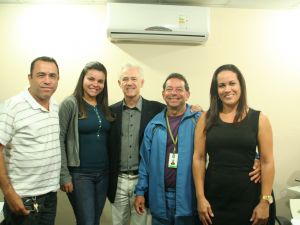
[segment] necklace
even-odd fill
[[[97,134],[97,138],[100,138],[100,133],[102,126],[102,122],[101,117],[96,106],[93,106],[93,109],[97,117],[99,125],[98,127]]]

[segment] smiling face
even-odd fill
[[[140,89],[142,88],[144,81],[140,74],[139,69],[134,67],[129,67],[131,68],[126,68],[122,73],[118,82],[120,87],[122,90],[125,98],[138,98],[140,95]]]
[[[28,79],[30,84],[29,90],[30,94],[34,97],[37,102],[46,108],[48,108],[49,102],[50,97],[51,97],[57,88],[59,78],[58,69],[55,63],[40,60],[36,61],[32,70],[32,73],[28,75]]]
[[[165,88],[162,93],[164,99],[167,105],[168,109],[177,111],[181,111],[185,106],[186,102],[188,99],[190,95],[190,94],[185,88],[185,84],[183,80],[176,78],[172,78],[168,80],[167,79]]]
[[[96,96],[100,94],[103,91],[105,82],[105,75],[102,71],[94,70],[96,69],[91,69],[89,70],[88,70],[84,77],[83,82],[83,97],[87,99],[96,99]]]
[[[240,99],[241,93],[241,88],[240,83],[237,77],[236,73],[235,73],[231,71],[225,70],[221,72],[220,72],[217,77],[218,89],[218,95],[224,106],[234,107],[237,106]]]

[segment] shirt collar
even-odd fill
[[[23,95],[26,101],[30,104],[33,109],[41,109],[43,111],[52,111],[53,109],[54,104],[57,104],[52,100],[54,99],[50,98],[49,103],[49,110],[48,110],[37,102],[31,94],[30,95],[29,89],[26,89],[23,93]]]
[[[136,105],[134,105],[136,106],[131,108],[127,106],[125,100],[123,100],[122,107],[123,105],[123,110],[130,109],[137,110],[141,112],[142,108],[142,97],[140,96]]]

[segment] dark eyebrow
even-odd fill
[[[43,72],[37,72],[37,75],[47,75],[47,73]],[[56,76],[59,74],[55,73],[48,73],[48,75],[52,76]]]

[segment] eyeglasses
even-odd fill
[[[184,89],[180,88],[174,88],[176,89],[171,88],[167,88],[166,87],[165,92],[170,93],[175,92],[176,94],[180,94],[184,92]]]

